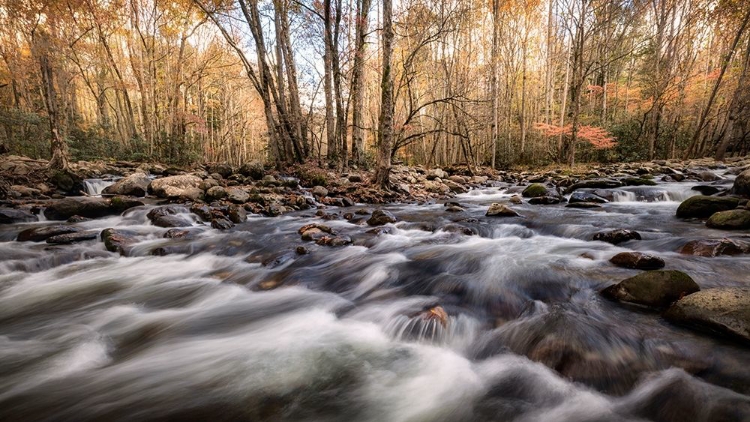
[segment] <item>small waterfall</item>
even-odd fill
[[[613,191],[613,198],[611,202],[634,202],[638,200],[637,196],[634,192],[621,190]]]
[[[103,189],[113,184],[115,180],[95,179],[84,179],[83,183],[86,194],[90,196],[97,196],[101,195]]]

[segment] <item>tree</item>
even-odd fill
[[[392,0],[383,0],[382,46],[382,54],[381,101],[378,132],[377,161],[374,182],[381,187],[388,188],[390,183],[391,160],[394,130],[393,126],[394,118],[394,85],[392,71],[392,63],[393,41],[394,37],[392,17]]]

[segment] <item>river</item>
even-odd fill
[[[522,217],[492,218],[483,216],[490,203],[506,200],[514,190],[504,186],[474,190],[454,198],[466,211],[450,214],[442,204],[384,206],[401,220],[386,227],[385,233],[370,233],[364,219],[322,221],[307,210],[273,218],[255,216],[225,233],[196,222],[185,239],[163,239],[164,229],[151,225],[145,215],[154,205],[128,210],[124,215],[76,223],[80,227],[96,231],[111,227],[137,232],[138,242],[127,257],[107,252],[99,239],[63,246],[13,241],[20,230],[50,221],[0,227],[0,421],[243,420],[388,421],[749,421],[750,413],[750,354],[745,347],[667,323],[659,314],[607,301],[597,291],[638,272],[612,266],[607,260],[618,252],[634,250],[652,253],[666,260],[666,269],[684,270],[703,288],[750,285],[750,255],[712,258],[682,255],[676,252],[688,240],[723,237],[728,233],[706,228],[701,222],[679,220],[673,216],[680,201],[698,192],[689,190],[696,182],[662,183],[658,186],[616,189],[614,200],[597,209],[573,209],[558,205],[511,205]],[[311,222],[323,223],[354,240],[351,246],[334,248],[301,241],[297,229]],[[590,240],[595,232],[619,228],[636,229],[644,239],[615,246]],[[297,254],[296,247],[305,246],[310,253]]]

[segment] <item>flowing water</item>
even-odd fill
[[[369,233],[363,219],[320,221],[309,210],[275,218],[254,217],[224,233],[196,223],[186,239],[163,239],[164,229],[151,225],[145,215],[152,206],[130,210],[122,216],[77,223],[85,229],[121,228],[136,232],[139,240],[127,258],[106,251],[99,240],[64,246],[12,241],[21,229],[46,222],[3,227],[0,236],[0,420],[90,421],[161,420],[471,421],[750,421],[750,354],[746,348],[669,324],[659,314],[602,300],[597,291],[637,272],[612,266],[607,259],[620,251],[637,250],[658,254],[670,268],[688,272],[702,288],[750,284],[750,256],[706,258],[681,255],[675,252],[687,240],[727,236],[696,222],[676,220],[674,213],[679,201],[695,193],[688,182],[611,190],[613,201],[599,209],[585,210],[555,206],[515,205],[522,218],[484,218],[488,204],[511,196],[505,187],[474,190],[455,199],[466,208],[462,213],[447,213],[442,204],[386,206],[401,220],[382,234]],[[296,229],[311,222],[323,223],[355,240],[352,246],[333,248],[302,242]],[[615,246],[590,240],[595,232],[612,228],[638,229],[644,239]],[[296,254],[297,246],[307,246],[310,254]]]
[[[87,179],[83,180],[84,191],[87,195],[92,196],[100,196],[104,188],[105,188],[113,184],[116,180],[116,178],[109,178],[105,179]]]

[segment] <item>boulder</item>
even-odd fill
[[[658,184],[651,179],[632,177],[622,179],[622,182],[627,186],[655,186]]]
[[[122,196],[116,196],[110,199],[111,208],[118,213],[121,213],[126,210],[136,207],[146,205],[141,201],[134,197]]]
[[[16,240],[19,241],[35,241],[33,242],[43,241],[51,237],[61,235],[73,233],[80,231],[77,227],[66,225],[53,225],[51,226],[35,227],[24,230],[19,233]]]
[[[710,332],[721,334],[740,341],[746,344],[750,344],[750,287],[722,287],[709,289],[688,295],[678,301],[668,309],[664,315],[666,319],[672,322]]]
[[[187,227],[192,226],[192,221],[188,218],[184,216],[180,215],[165,215],[157,217],[152,221],[155,226],[166,228],[181,227]]]
[[[516,217],[520,215],[518,213],[507,206],[503,204],[497,203],[492,203],[486,213],[486,216],[491,217]]]
[[[683,272],[672,270],[656,270],[643,272],[633,277],[624,280],[601,291],[603,296],[613,300],[637,304],[655,308],[664,308],[686,295],[700,291],[699,287],[692,278]]]
[[[348,236],[333,236],[323,235],[316,240],[316,244],[323,246],[329,246],[333,247],[344,246],[352,243],[352,239]]]
[[[577,191],[570,196],[569,203],[573,204],[574,203],[606,203],[610,201],[602,197],[592,193],[588,192]]]
[[[159,218],[165,216],[183,213],[185,213],[188,211],[185,207],[176,205],[167,205],[154,208],[147,213],[147,218],[153,222]]]
[[[646,270],[654,270],[662,268],[665,266],[664,260],[656,256],[639,252],[622,252],[612,257],[609,261],[614,265],[626,268]]]
[[[301,227],[298,231],[302,238],[302,240],[309,241],[316,241],[321,238],[327,235],[336,235],[336,233],[329,227],[321,224],[313,223]]]
[[[740,173],[736,178],[733,184],[732,190],[735,194],[740,195],[746,197],[750,197],[750,168]]]
[[[205,204],[195,203],[190,208],[190,212],[199,216],[202,220],[206,221],[210,221],[212,217],[211,210],[209,206]]]
[[[736,210],[721,211],[713,214],[706,222],[706,226],[712,228],[726,230],[741,230],[750,229],[750,210],[742,209],[734,209]]]
[[[593,189],[609,189],[614,188],[621,187],[625,184],[621,181],[610,179],[594,179],[588,180],[581,181],[570,186],[566,189],[565,193],[571,193],[578,189],[586,188]]]
[[[104,188],[102,191],[102,195],[120,195],[140,197],[146,196],[150,182],[151,182],[145,173],[137,172],[118,180],[113,184]]]
[[[700,192],[700,194],[704,196],[708,196],[713,195],[721,191],[720,190],[719,188],[715,186],[705,185],[698,185],[692,187],[691,190],[694,190]]]
[[[211,222],[211,226],[216,229],[221,230],[226,230],[230,229],[235,226],[234,225],[231,221],[225,218],[214,218]]]
[[[126,255],[128,246],[136,242],[136,235],[134,232],[125,230],[118,230],[113,228],[109,228],[102,231],[100,235],[101,238],[104,243],[106,249],[111,252],[117,252],[122,255]]]
[[[546,195],[534,197],[529,200],[529,204],[538,205],[547,205],[558,204],[561,202],[561,198],[555,196]]]
[[[547,195],[547,188],[543,185],[539,183],[533,183],[525,188],[522,192],[522,196],[529,198],[539,197]]]
[[[228,209],[227,215],[230,221],[236,224],[239,224],[247,221],[247,211],[243,207],[235,205],[230,205]]]
[[[225,198],[227,196],[227,192],[225,188],[217,185],[209,188],[206,192],[205,195],[207,201],[218,200]]]
[[[317,198],[325,197],[329,194],[328,190],[324,187],[318,185],[313,187],[312,191],[312,195]]]
[[[189,199],[194,200],[200,198],[204,192],[199,187],[203,179],[193,175],[177,175],[152,180],[148,188],[149,192],[161,198],[178,199]]]
[[[393,214],[388,211],[378,209],[373,212],[371,216],[367,221],[367,224],[371,226],[377,226],[384,225],[390,223],[395,223],[397,220]]]
[[[596,233],[592,239],[596,241],[601,241],[609,243],[616,245],[627,241],[634,240],[641,240],[641,237],[639,233],[635,231],[624,229],[618,229],[609,231]]]
[[[253,161],[244,164],[239,168],[239,173],[254,180],[262,180],[264,176],[265,172],[264,166],[261,162],[257,161]]]
[[[110,215],[118,214],[120,212],[111,206],[111,202],[103,198],[85,197],[77,197],[75,198],[65,198],[54,202],[47,207],[44,211],[45,217],[50,220],[66,220],[71,217],[76,215],[88,218],[98,218]]]
[[[439,168],[436,168],[429,171],[426,176],[427,180],[433,180],[438,178],[441,179],[445,179],[449,176],[448,175],[445,171]]]
[[[229,188],[226,190],[227,194],[227,199],[232,202],[238,204],[242,204],[248,201],[250,196],[245,190],[238,188]]]
[[[0,224],[14,224],[21,223],[38,221],[38,217],[35,215],[23,210],[6,208],[4,209],[0,209]]]
[[[226,163],[212,163],[207,166],[208,173],[214,174],[213,173],[219,174],[223,178],[227,178],[232,175],[233,171],[232,166]]]
[[[729,197],[718,197],[698,195],[689,198],[681,203],[677,209],[676,216],[680,218],[707,218],[717,212],[735,209],[739,202],[739,198]]]
[[[77,232],[53,236],[46,239],[46,243],[51,244],[69,244],[88,240],[92,240],[97,239],[98,235],[97,231],[86,231],[82,232]]]
[[[679,253],[687,255],[691,255],[707,257],[712,257],[724,255],[736,255],[750,252],[750,245],[725,238],[721,239],[706,239],[694,240],[687,243],[680,248]]]

